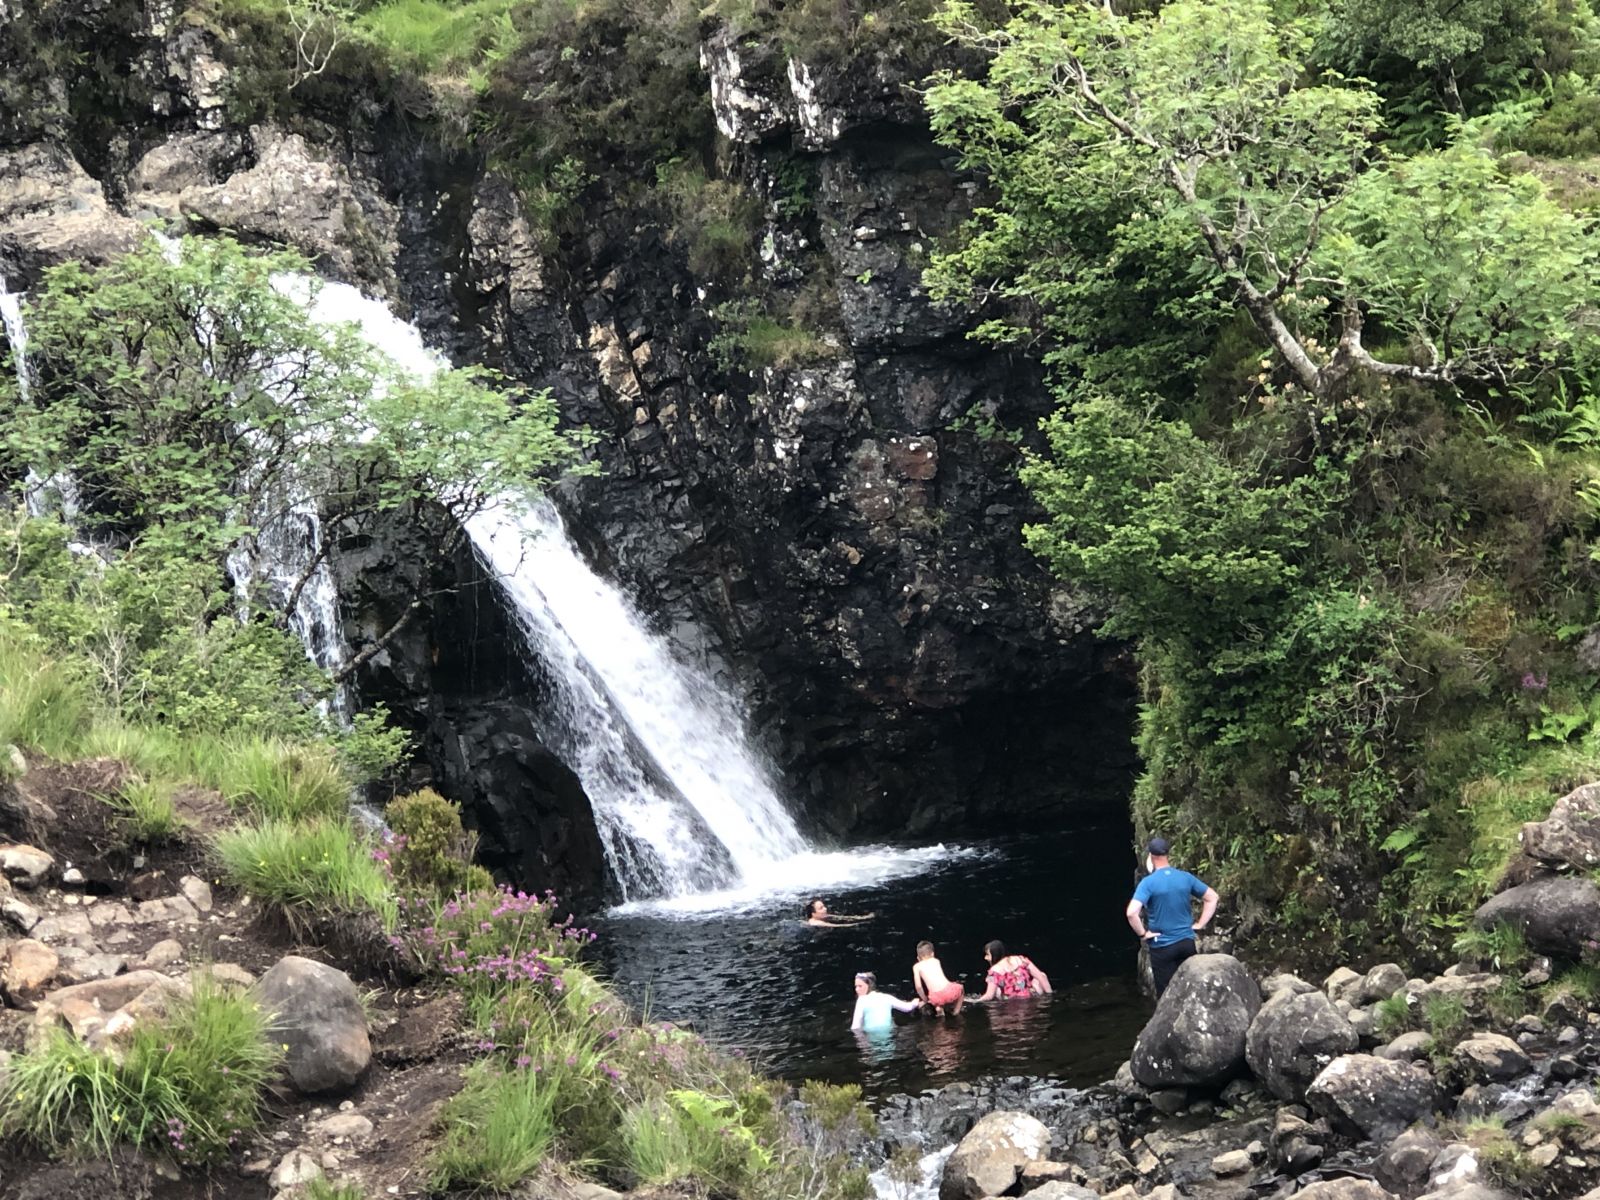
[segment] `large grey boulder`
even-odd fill
[[[961,1140],[946,1162],[939,1189],[939,1200],[978,1200],[1003,1194],[1014,1186],[1025,1163],[1047,1158],[1051,1142],[1050,1130],[1036,1118],[1018,1112],[998,1111],[983,1116]]]
[[[343,971],[293,954],[280,960],[257,983],[258,1002],[273,1018],[273,1035],[287,1045],[285,1067],[293,1085],[304,1094],[346,1091],[360,1079],[371,1061],[371,1047],[364,1009],[354,984]]]
[[[1410,1129],[1391,1142],[1373,1163],[1372,1170],[1376,1178],[1390,1190],[1406,1196],[1414,1196],[1427,1188],[1434,1163],[1444,1144],[1436,1133],[1424,1129]]]
[[[1520,831],[1523,856],[1554,866],[1569,865],[1585,872],[1600,864],[1600,782],[1583,785],[1557,801],[1545,821],[1525,823]]]
[[[1425,1069],[1364,1054],[1349,1054],[1334,1060],[1310,1083],[1305,1099],[1315,1111],[1327,1117],[1340,1132],[1377,1141],[1388,1141],[1432,1111],[1436,1092],[1433,1076]]]
[[[1277,1097],[1297,1102],[1303,1100],[1307,1086],[1333,1059],[1358,1049],[1358,1033],[1322,991],[1297,994],[1280,990],[1262,1007],[1249,1027],[1246,1042],[1246,1059],[1251,1070]]]
[[[1138,1038],[1130,1061],[1134,1079],[1146,1088],[1219,1087],[1244,1073],[1246,1066],[1246,1041],[1249,1028],[1262,1006],[1259,988],[1242,963],[1228,954],[1196,955],[1181,965]]]
[[[1504,922],[1520,931],[1533,951],[1556,957],[1574,959],[1580,957],[1586,942],[1600,940],[1600,889],[1586,877],[1547,877],[1516,886],[1492,898],[1477,910],[1473,921],[1479,928],[1488,929]]]

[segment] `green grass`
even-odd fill
[[[486,1060],[468,1068],[465,1087],[446,1104],[441,1115],[443,1133],[429,1163],[429,1181],[434,1190],[480,1189],[495,1192],[510,1191],[543,1162],[555,1142],[558,1126],[558,1082],[542,1073],[520,1067],[507,1071]]]
[[[1374,1010],[1377,1034],[1386,1039],[1391,1039],[1413,1028],[1413,1012],[1403,990],[1376,1003]]]
[[[1488,963],[1496,971],[1515,971],[1523,967],[1532,956],[1523,933],[1515,927],[1503,922],[1487,930],[1474,927],[1463,930],[1456,938],[1453,945],[1455,953],[1462,957]]]
[[[1438,1050],[1444,1052],[1451,1048],[1467,1031],[1470,1026],[1465,1005],[1459,997],[1446,995],[1427,996],[1423,1008],[1424,1020]]]
[[[324,1176],[320,1176],[305,1186],[304,1200],[366,1200],[366,1192],[357,1185],[348,1181],[331,1182]]]
[[[107,800],[123,816],[130,839],[135,843],[151,845],[173,840],[180,834],[183,824],[177,813],[173,797],[173,785],[163,781],[149,781],[135,775],[124,782],[119,794]]]
[[[299,745],[275,739],[266,740],[250,739],[226,743],[224,754],[212,768],[208,782],[219,790],[233,807],[245,809],[265,818],[284,820],[337,815],[350,809],[352,785],[331,748],[314,745]]]
[[[72,1149],[107,1156],[120,1143],[165,1150],[184,1160],[207,1161],[228,1152],[231,1138],[258,1123],[261,1091],[278,1065],[279,1049],[266,1037],[268,1019],[247,995],[230,992],[197,975],[191,998],[178,1004],[170,1017],[135,1027],[121,1063],[110,1055],[90,1049],[63,1030],[57,1030],[43,1047],[12,1058],[0,1089],[0,1130],[50,1150]]]
[[[358,19],[357,25],[369,38],[423,74],[461,75],[500,46],[514,44],[518,34],[510,18],[521,0],[470,0],[464,3],[447,0],[390,0],[376,5]]]
[[[253,896],[293,914],[297,908],[324,915],[378,914],[387,930],[394,926],[397,914],[395,898],[385,874],[371,856],[371,841],[348,821],[321,818],[301,823],[270,819],[223,833],[215,846],[227,880]]]
[[[1581,964],[1569,967],[1547,985],[1542,992],[1542,1000],[1547,1004],[1559,997],[1571,996],[1587,1007],[1591,1006],[1600,995],[1600,966]]]
[[[71,665],[48,655],[15,626],[0,620],[0,747],[8,743],[57,757],[73,754],[93,721],[93,706],[88,686]]]
[[[731,1099],[680,1088],[663,1098],[633,1108],[623,1117],[622,1132],[624,1159],[632,1176],[643,1185],[667,1185],[687,1180],[697,1181],[713,1194],[737,1194],[748,1181],[772,1169],[772,1155],[741,1121],[738,1107]]]

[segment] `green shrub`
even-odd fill
[[[160,781],[150,781],[134,775],[124,782],[118,794],[107,801],[122,813],[131,841],[142,844],[157,844],[171,840],[178,836],[183,827],[174,803],[172,784]]]
[[[653,1100],[630,1110],[623,1119],[622,1136],[625,1160],[633,1177],[644,1185],[665,1185],[694,1179],[714,1193],[736,1194],[751,1180],[773,1168],[773,1153],[758,1141],[754,1132],[742,1123],[738,1107],[731,1099],[679,1088],[660,1100]]]
[[[558,1119],[556,1082],[526,1067],[503,1070],[497,1063],[479,1062],[467,1070],[465,1087],[447,1102],[440,1116],[441,1136],[429,1162],[429,1183],[436,1191],[473,1190],[504,1192],[515,1187],[543,1162],[555,1141]]]
[[[331,1182],[326,1176],[319,1176],[305,1186],[304,1200],[366,1200],[367,1194],[359,1185],[348,1181]]]
[[[304,823],[268,819],[255,826],[242,826],[219,836],[216,848],[227,881],[294,917],[296,910],[323,916],[376,914],[387,928],[393,928],[397,915],[396,902],[384,873],[373,858],[371,841],[347,820],[320,818]]]
[[[799,325],[784,322],[766,312],[759,301],[744,299],[719,305],[712,311],[720,327],[708,342],[708,351],[723,368],[755,370],[770,367],[804,366],[827,357],[829,348],[818,333]]]
[[[1534,120],[1516,139],[1521,148],[1532,154],[1555,158],[1576,158],[1600,154],[1600,96],[1592,92],[1581,92],[1557,100],[1549,109]]]
[[[391,801],[384,811],[390,834],[378,855],[388,863],[397,884],[406,890],[447,895],[458,892],[480,890],[487,872],[472,873],[471,861],[475,839],[463,830],[459,807],[428,787]]]
[[[392,53],[399,61],[425,75],[464,76],[489,54],[515,43],[516,31],[511,25],[510,16],[520,0],[380,0],[359,18],[356,25],[376,43]]]
[[[257,1124],[262,1089],[277,1067],[280,1049],[266,1037],[269,1020],[246,994],[227,990],[197,975],[190,998],[177,1004],[171,1016],[135,1027],[120,1063],[113,1055],[89,1049],[65,1031],[55,1031],[43,1047],[12,1058],[0,1087],[0,1129],[49,1150],[79,1149],[106,1156],[120,1143],[164,1150],[184,1160],[207,1161],[229,1152],[232,1138]]]

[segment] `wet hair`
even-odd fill
[[[932,957],[935,952],[935,948],[932,942],[925,940],[918,943],[916,949],[919,958],[926,957]]]
[[[995,963],[1008,956],[1007,951],[1003,942],[999,940],[991,940],[985,944],[985,950]]]
[[[802,919],[808,920],[813,916],[816,906],[822,903],[821,898],[814,898],[805,902],[803,906]]]
[[[866,982],[870,991],[875,990],[877,981],[875,973],[871,972],[858,972],[855,977],[856,980],[860,980]]]

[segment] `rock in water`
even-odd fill
[[[1399,1200],[1396,1196],[1373,1180],[1354,1178],[1340,1178],[1315,1182],[1296,1193],[1298,1200]]]
[[[1131,1061],[1132,1076],[1146,1088],[1218,1087],[1243,1074],[1246,1068],[1246,1038],[1251,1025],[1262,1006],[1259,988],[1242,963],[1228,954],[1196,955],[1182,964],[1136,1042]]]
[[[1549,877],[1522,884],[1495,896],[1478,909],[1474,921],[1479,928],[1486,929],[1505,923],[1519,930],[1534,951],[1560,958],[1579,959],[1586,950],[1585,943],[1600,939],[1600,889],[1586,877]]]
[[[365,1014],[357,990],[347,975],[331,967],[300,956],[285,956],[264,975],[256,986],[259,1003],[274,1016],[273,1035],[286,1044],[286,1069],[296,1089],[307,1094],[345,1091],[357,1082],[370,1064],[371,1048]]]
[[[1365,1054],[1349,1054],[1332,1061],[1307,1088],[1306,1099],[1314,1110],[1327,1117],[1345,1134],[1387,1142],[1432,1110],[1436,1090],[1432,1074],[1421,1068]]]
[[[1249,1067],[1277,1097],[1296,1102],[1303,1101],[1307,1086],[1333,1059],[1358,1049],[1358,1033],[1322,991],[1299,994],[1280,990],[1263,1006],[1249,1027],[1245,1053]]]
[[[1042,1122],[1023,1113],[1000,1111],[985,1115],[960,1142],[946,1163],[940,1185],[939,1200],[978,1200],[1003,1194],[1015,1184],[1022,1168],[1027,1162],[1048,1158],[1052,1135]]]

